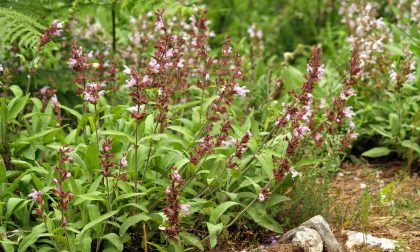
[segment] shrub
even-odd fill
[[[348,76],[344,78],[340,92],[328,102],[330,106],[326,107],[314,93],[314,89],[324,76],[325,68],[322,62],[322,48],[314,47],[300,91],[294,89],[283,103],[278,102],[276,96],[269,104],[272,113],[259,113],[248,99],[252,95],[250,77],[242,68],[242,57],[232,48],[230,38],[226,36],[217,55],[209,49],[208,42],[210,34],[205,9],[196,9],[189,21],[168,21],[162,9],[157,11],[153,29],[154,34],[149,40],[155,44],[153,54],[149,55],[140,48],[138,54],[124,62],[104,52],[88,52],[73,41],[68,64],[73,72],[78,105],[66,106],[51,87],[42,88],[36,95],[30,93],[31,79],[37,74],[33,63],[25,92],[12,83],[10,72],[6,65],[2,67],[1,131],[2,143],[0,169],[3,184],[0,192],[2,216],[1,220],[2,246],[7,251],[31,249],[41,251],[52,249],[74,251],[140,249],[148,250],[149,245],[159,250],[165,248],[177,251],[193,246],[200,250],[217,245],[218,239],[241,221],[262,227],[277,233],[283,232],[282,226],[273,216],[280,212],[278,205],[291,199],[282,194],[289,188],[306,180],[313,180],[311,169],[329,169],[336,164],[341,153],[357,135],[352,120],[354,112],[347,102],[354,94],[360,69],[358,48],[354,49],[350,60]],[[35,50],[39,54],[50,41],[61,35],[62,23],[56,20],[41,36]],[[262,118],[258,121],[253,117],[257,113]],[[40,56],[35,54],[32,63]]]

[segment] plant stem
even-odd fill
[[[146,162],[142,177],[143,181],[144,181],[147,169],[148,169],[151,152],[152,146],[152,139],[151,142],[149,144],[149,148]],[[156,134],[155,133],[158,127],[159,123],[156,123],[156,125],[154,129],[152,134]]]
[[[135,157],[135,168],[134,185],[134,192],[137,193],[138,191],[138,154],[138,136],[139,120],[136,120],[135,137]],[[135,202],[137,205],[138,201],[138,195],[136,195],[135,198]],[[139,111],[139,108],[138,109]]]
[[[144,249],[144,252],[148,252],[148,244],[147,246],[148,242],[147,234],[146,223],[144,222],[142,222],[143,232]]]
[[[32,60],[30,65],[28,77],[27,86],[25,94],[26,95],[28,94],[30,89],[31,83],[31,72],[34,67],[35,62],[38,52],[38,50],[36,50],[34,54],[34,56]]]
[[[111,12],[112,16],[112,49],[115,54],[116,50],[116,13],[115,8],[116,2],[115,0],[112,4],[112,8]]]
[[[98,149],[99,149],[99,139],[98,132],[97,117],[98,117],[97,112],[97,107],[95,103],[94,106],[94,121],[95,129],[96,141]]]

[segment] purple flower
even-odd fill
[[[237,95],[242,96],[246,96],[247,93],[251,91],[247,89],[246,86],[242,86],[241,88],[238,84],[236,84],[233,89],[233,90]]]

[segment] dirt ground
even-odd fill
[[[404,170],[401,163],[389,162],[385,164],[375,165],[367,162],[357,165],[348,162],[342,164],[340,170],[332,180],[329,191],[330,207],[328,221],[337,239],[345,250],[346,234],[347,230],[367,233],[377,237],[397,240],[400,246],[398,251],[420,252],[420,176],[416,173],[409,175]],[[289,244],[279,244],[272,246],[258,242],[251,242],[249,238],[242,236],[224,243],[223,248],[219,247],[211,251],[260,251],[279,252],[298,251]],[[270,237],[272,233],[259,230],[259,237]],[[382,251],[377,249],[360,248],[360,251]],[[243,234],[248,232],[242,230],[238,233]]]
[[[409,176],[403,170],[401,164],[397,163],[391,163],[379,165],[371,165],[367,164],[355,165],[344,163],[341,170],[333,181],[330,190],[330,196],[336,204],[331,206],[331,214],[330,221],[336,236],[344,246],[347,237],[344,234],[344,230],[349,230],[368,233],[374,236],[396,240],[400,242],[402,251],[420,251],[420,177],[416,174]]]

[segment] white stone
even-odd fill
[[[348,238],[348,239],[345,245],[347,249],[351,252],[356,251],[362,246],[366,245],[370,247],[375,247],[379,248],[383,251],[390,252],[390,251],[394,251],[397,247],[397,241],[389,239],[375,237],[371,235],[363,233],[351,231],[347,231],[346,234]]]
[[[294,245],[301,248],[306,252],[322,252],[323,250],[323,244],[322,239],[318,233],[318,232],[312,229],[305,227],[300,227],[297,231],[291,242]]]

